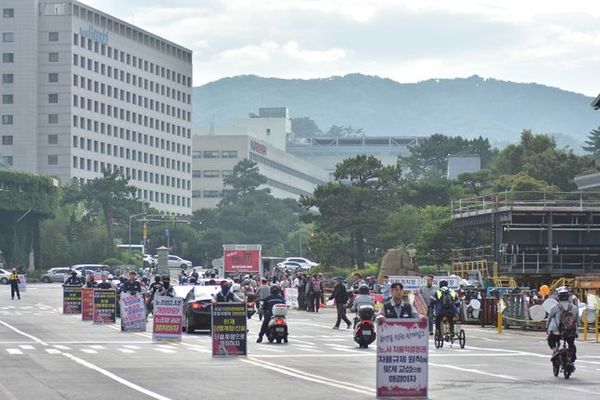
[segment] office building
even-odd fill
[[[84,181],[102,176],[104,170],[121,171],[138,190],[137,196],[157,209],[172,214],[191,214],[191,173],[192,51],[74,0],[0,0],[1,15],[0,34],[1,115],[0,132],[0,154],[13,170],[50,175],[66,182],[74,178]]]

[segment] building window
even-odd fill
[[[57,124],[58,122],[58,114],[49,114],[48,117],[48,123],[51,124]]]
[[[268,128],[266,130],[266,135],[269,136],[270,136],[271,132],[271,130],[272,129]]]
[[[206,178],[210,178],[219,177],[220,175],[220,171],[218,170],[205,170],[203,174],[204,177]]]
[[[49,32],[49,35],[48,40],[51,42],[58,42],[59,40],[59,33],[57,32]]]
[[[48,155],[48,165],[57,165],[58,163],[58,155]]]
[[[14,8],[4,8],[3,11],[3,17],[6,18],[14,18]]]
[[[238,152],[234,150],[230,150],[230,151],[223,150],[222,153],[222,158],[237,158],[238,156]]]
[[[57,83],[59,79],[59,77],[58,73],[49,73],[48,78],[49,83]]]
[[[52,104],[57,103],[58,103],[58,94],[49,94],[48,97],[48,102]]]
[[[14,53],[3,53],[3,63],[14,63]]]
[[[49,52],[48,54],[48,58],[49,62],[58,62],[59,60],[59,53],[57,52]]]
[[[202,194],[202,191],[200,190],[193,190],[192,193],[192,197],[195,198],[200,198]]]
[[[220,191],[218,190],[204,190],[204,192],[203,193],[205,198],[216,198],[220,197]]]
[[[2,136],[2,145],[13,145],[13,136],[11,135],[4,135],[6,136]]]
[[[203,153],[203,157],[206,158],[219,158],[220,156],[220,152],[218,151],[204,151]]]
[[[13,156],[5,156],[4,159],[6,164],[10,166],[14,165],[13,164]]]
[[[231,170],[223,170],[221,171],[222,177],[226,177],[233,176],[233,171]]]
[[[2,104],[13,104],[14,102],[14,98],[12,94],[4,94],[6,95],[2,95]]]
[[[48,134],[48,144],[50,145],[54,145],[58,144],[58,135],[54,134],[50,134],[49,136]]]
[[[10,43],[14,42],[14,33],[12,32],[4,32],[2,35],[2,39],[3,43]]]
[[[13,115],[2,115],[2,124],[5,125],[13,125],[13,120],[14,122]]]
[[[2,83],[5,84],[10,84],[14,83],[14,76],[12,73],[2,74]]]

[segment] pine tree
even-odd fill
[[[586,146],[582,146],[583,149],[590,152],[595,155],[600,155],[600,127],[591,131],[586,142]]]

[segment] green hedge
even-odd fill
[[[32,175],[18,172],[0,171],[0,210],[11,212],[25,212],[30,209],[32,213],[36,214],[42,217],[48,217],[52,216],[58,206],[59,198],[59,189],[55,184],[53,179],[49,177]]]

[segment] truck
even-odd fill
[[[261,254],[262,248],[261,244],[223,244],[223,271],[225,277],[249,275],[257,275],[264,276],[264,271]]]

